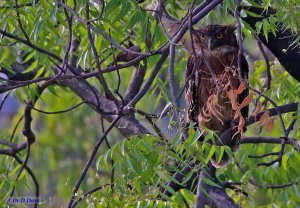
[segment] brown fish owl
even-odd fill
[[[193,36],[195,51],[189,56],[185,78],[186,83],[185,92],[186,105],[188,120],[193,121],[203,132],[206,129],[214,130],[220,137],[227,129],[232,128],[236,129],[234,133],[216,142],[217,145],[226,145],[230,147],[234,150],[237,149],[242,134],[238,130],[238,128],[232,125],[232,121],[237,117],[241,119],[246,119],[248,112],[248,106],[242,104],[248,94],[248,90],[242,85],[239,77],[238,66],[238,46],[235,33],[234,34],[235,27],[230,25],[208,25],[194,31]],[[244,56],[241,56],[241,70],[243,79],[248,79],[248,65]],[[219,164],[214,157],[212,164],[217,167],[227,164],[228,160],[228,156],[225,152]]]

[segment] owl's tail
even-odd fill
[[[230,122],[229,124],[225,123],[227,124],[223,124],[227,127],[223,132],[219,134],[220,139],[216,143],[216,145],[221,146],[226,146],[230,147],[233,152],[237,151],[239,147],[241,136],[240,134],[234,134],[236,133],[235,129],[230,126]],[[213,156],[211,159],[211,162],[214,167],[219,168],[227,166],[230,161],[230,158],[227,152],[225,150],[224,153],[220,161],[218,161],[215,154]]]

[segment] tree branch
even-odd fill
[[[90,156],[85,166],[83,171],[82,171],[81,175],[78,180],[72,192],[72,196],[69,202],[68,207],[69,208],[71,208],[74,202],[74,200],[76,196],[80,185],[85,177],[88,170],[89,169],[92,162],[93,161],[100,146],[105,139],[107,135],[116,124],[121,117],[120,115],[115,118],[114,119],[109,126],[95,145],[91,155]]]
[[[209,185],[206,181],[208,180],[213,181],[217,184],[219,184],[219,182],[215,176],[215,174],[216,168],[209,164],[208,167],[201,171],[199,178],[197,187],[196,202],[194,208],[204,208],[206,204],[214,208],[240,208],[240,206],[236,204],[235,203],[232,199],[232,198],[228,196],[224,189],[222,187]]]
[[[276,144],[281,144],[281,139],[272,137],[263,137],[259,136],[261,137],[245,137],[241,139],[241,144],[254,144],[259,143]],[[295,150],[300,154],[300,146],[299,141],[293,138],[286,138],[286,144],[288,144],[292,145]]]
[[[268,49],[274,54],[281,64],[289,74],[299,82],[300,82],[300,47],[289,47],[293,40],[294,35],[290,29],[282,28],[282,24],[279,24],[276,31],[275,35],[271,32],[268,33],[268,40],[264,37],[263,31],[258,34],[259,38]],[[267,10],[257,7],[244,7],[244,9],[258,15],[258,17],[254,17],[250,15],[243,17],[243,20],[249,24],[255,32],[257,22],[267,18],[272,14],[277,13],[271,7]]]

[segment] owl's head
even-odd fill
[[[209,50],[213,50],[223,46],[228,46],[237,47],[237,43],[236,36],[234,32],[236,28],[236,27],[232,25],[208,25],[195,30],[194,41],[196,46],[205,49]]]

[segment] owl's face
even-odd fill
[[[195,45],[204,49],[209,50],[211,51],[219,48],[224,46],[228,46],[237,47],[236,35],[234,34],[235,27],[231,25],[210,25],[199,28],[198,30],[195,30],[195,34],[196,33],[194,37]]]

